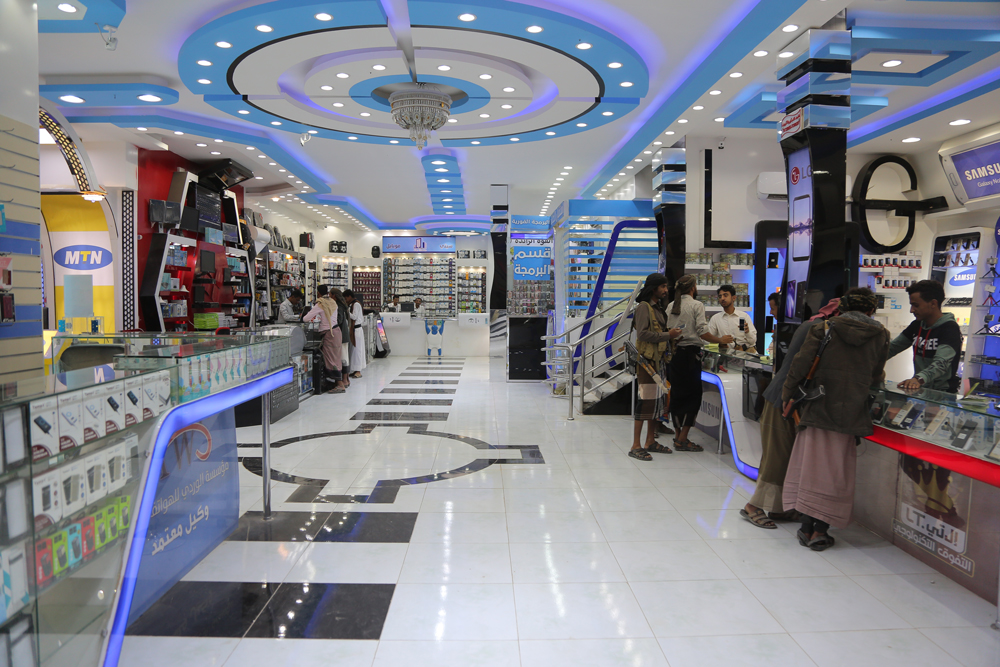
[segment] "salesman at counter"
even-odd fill
[[[960,383],[957,373],[962,345],[962,336],[960,328],[952,313],[943,313],[941,307],[945,299],[944,289],[941,283],[931,280],[921,280],[906,288],[915,320],[898,336],[890,342],[889,358],[912,346],[913,352],[914,376],[899,383],[900,388],[906,390],[917,390],[923,388],[954,393],[958,391]]]

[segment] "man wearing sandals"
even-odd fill
[[[782,418],[782,386],[791,366],[792,361],[803,345],[810,326],[805,324],[797,329],[790,343],[782,364],[763,393],[764,401],[759,422],[761,435],[762,455],[755,491],[750,500],[740,512],[743,517],[759,528],[776,529],[775,521],[801,521],[801,515],[793,510],[786,513],[783,509],[782,490],[795,436],[795,428],[793,423]],[[839,299],[831,299],[811,321],[821,319],[825,320],[837,314]],[[777,303],[771,311],[777,311]]]
[[[814,375],[813,386],[824,386],[825,393],[814,400],[799,402],[800,421],[783,489],[783,503],[786,510],[795,509],[805,515],[798,536],[800,544],[818,552],[833,546],[835,540],[827,534],[829,527],[846,528],[851,520],[855,491],[857,438],[873,435],[873,428],[868,401],[871,386],[882,383],[889,347],[889,332],[872,317],[877,306],[876,296],[868,288],[853,288],[846,293],[839,303],[840,316],[810,325],[804,344],[794,359],[783,385],[784,416],[790,416],[802,381],[808,376],[824,338],[828,338]]]

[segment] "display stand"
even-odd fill
[[[454,253],[439,253],[413,254],[387,253],[383,261],[384,283],[384,298],[387,303],[392,303],[392,297],[398,295],[402,302],[413,302],[415,298],[421,298],[425,309],[425,316],[429,318],[450,318],[456,315],[456,296],[455,292],[456,262]]]
[[[306,282],[306,267],[305,256],[301,253],[285,250],[276,251],[272,250],[268,254],[268,267],[270,294],[270,307],[269,320],[276,320],[280,305],[294,289],[303,290]]]
[[[365,310],[382,310],[382,291],[381,266],[358,266],[353,268],[352,275],[352,289],[357,297],[359,295]],[[366,340],[372,340],[368,336],[369,331],[365,330]]]
[[[334,256],[325,255],[321,257],[321,274],[320,279],[323,284],[338,289],[342,292],[349,288],[350,268],[350,259],[344,255]]]

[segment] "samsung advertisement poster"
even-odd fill
[[[789,239],[785,287],[785,294],[783,318],[785,322],[798,322],[802,320],[807,291],[813,238],[813,206],[812,171],[809,150],[806,146],[788,156]]]

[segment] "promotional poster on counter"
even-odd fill
[[[812,169],[809,151],[807,146],[788,156],[789,243],[786,270],[784,320],[791,322],[801,322],[807,294],[810,264],[812,252],[813,224],[813,188]]]
[[[236,435],[234,411],[230,409],[175,432],[164,456],[156,497],[145,541],[130,614],[129,624],[136,619],[219,544],[237,527],[239,516],[239,491]]]

